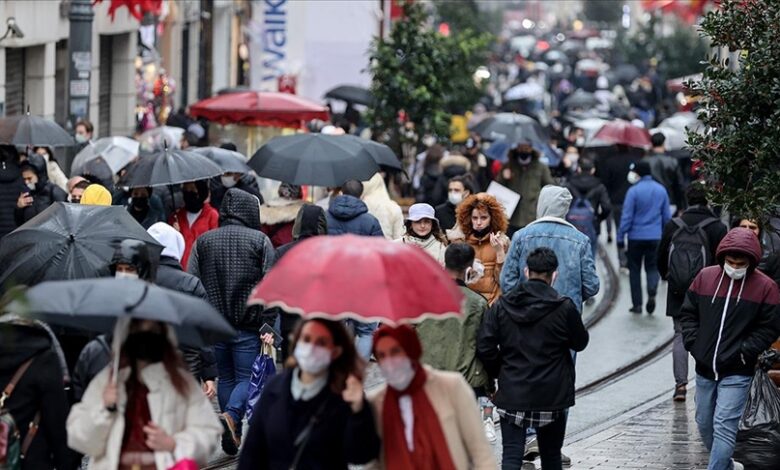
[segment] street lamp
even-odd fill
[[[7,29],[4,35],[0,37],[0,41],[6,39],[9,35],[13,38],[24,38],[24,34],[21,29],[16,22],[15,17],[9,17],[6,22],[7,26]]]

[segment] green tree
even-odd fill
[[[469,29],[446,37],[428,27],[429,16],[419,3],[404,3],[404,18],[396,22],[387,41],[377,37],[372,44],[370,52],[371,60],[369,68],[372,75],[372,91],[375,97],[375,104],[370,117],[376,130],[388,130],[393,133],[397,132],[396,120],[402,110],[408,120],[414,124],[416,140],[427,134],[436,136],[445,141],[449,135],[451,110],[466,108],[474,104],[481,93],[473,81],[473,75],[478,65],[485,61],[491,36],[486,33],[475,33]]]
[[[713,57],[706,68],[703,79],[690,84],[691,89],[703,97],[703,104],[698,116],[713,130],[702,136],[689,133],[688,138],[695,158],[701,160],[715,202],[724,206],[729,212],[763,220],[776,211],[780,200],[778,185],[780,177],[780,47],[776,35],[780,28],[780,2],[776,0],[723,0],[720,9],[707,14],[701,24],[701,30],[712,42],[713,46],[739,52],[738,63],[734,64],[723,58]]]
[[[583,15],[588,19],[594,22],[609,24],[614,24],[620,21],[622,17],[622,10],[623,2],[612,0],[587,0],[583,2]]]
[[[468,30],[475,32],[489,32],[497,35],[501,30],[502,10],[484,11],[479,8],[477,0],[434,0],[433,3],[439,21],[448,24],[453,32],[457,33]]]

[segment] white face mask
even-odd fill
[[[236,180],[231,176],[221,176],[221,181],[222,185],[226,188],[231,188],[235,186],[236,184]]]
[[[724,263],[724,269],[727,276],[734,280],[741,280],[746,276],[747,272],[747,268],[733,268],[729,263]]]
[[[120,279],[139,279],[139,277],[137,273],[124,272],[117,271],[115,274],[115,278]]]
[[[449,192],[448,195],[448,199],[450,203],[457,206],[458,205],[462,202],[463,198],[463,193],[461,192]]]
[[[36,187],[36,183],[32,182],[28,182],[30,183],[26,183],[26,185],[30,191],[35,191]]]
[[[575,146],[578,147],[583,147],[585,144],[585,138],[583,137],[577,137],[575,140]]]
[[[86,136],[82,134],[75,134],[74,138],[77,143],[84,143],[88,140]]]
[[[479,259],[475,259],[471,267],[467,268],[464,282],[468,285],[473,284],[479,281],[484,275],[484,266]]]
[[[390,357],[383,360],[379,365],[382,373],[388,385],[397,391],[402,391],[406,390],[413,379],[415,375],[415,371],[412,365],[411,360],[407,357]]]
[[[304,372],[314,375],[318,375],[327,369],[331,363],[331,351],[323,347],[314,345],[313,343],[307,343],[299,342],[296,346],[293,354],[299,368]]]
[[[633,185],[639,181],[640,181],[641,177],[636,172],[632,171],[631,170],[628,174],[627,179],[629,183]]]

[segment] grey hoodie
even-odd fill
[[[573,198],[568,189],[564,187],[552,185],[546,185],[541,191],[539,195],[537,207],[537,220],[546,217],[552,217],[561,219],[565,219],[570,207]]]

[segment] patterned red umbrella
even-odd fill
[[[388,241],[381,237],[362,237],[346,235],[336,237],[320,236],[304,241],[287,253],[251,293],[248,303],[280,308],[305,318],[354,319],[361,321],[379,321],[391,324],[417,321],[427,317],[443,318],[460,315],[463,296],[459,288],[432,257],[417,247]]]
[[[647,148],[651,146],[650,136],[647,130],[636,126],[625,120],[614,120],[606,123],[593,137],[593,139],[610,144],[619,144],[639,148]]]
[[[206,119],[223,124],[238,124],[260,126],[303,128],[306,122],[314,119],[329,120],[327,108],[292,94],[284,93],[246,91],[222,94],[205,99],[191,106],[190,113],[193,117]]]

